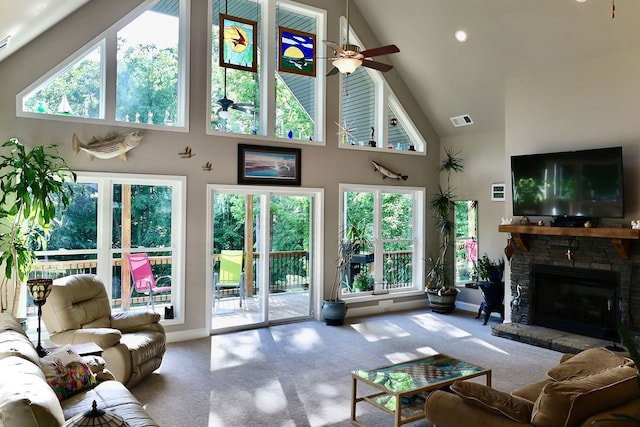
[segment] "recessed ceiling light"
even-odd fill
[[[466,42],[467,40],[467,32],[463,30],[459,30],[455,32],[456,39],[460,42]]]
[[[455,33],[455,38],[460,42],[465,42],[467,39],[467,33],[463,30],[457,30]]]
[[[586,0],[575,0],[578,2],[586,2]]]

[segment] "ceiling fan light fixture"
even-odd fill
[[[227,110],[220,110],[218,114],[219,118],[226,120],[230,118],[232,113]]]
[[[338,58],[333,61],[332,64],[335,67],[341,72],[339,73],[348,74],[353,73],[362,63],[361,59],[346,57],[341,57],[343,58]]]

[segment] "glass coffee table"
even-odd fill
[[[465,362],[443,354],[428,357],[368,370],[357,370],[352,372],[351,423],[358,426],[364,426],[356,419],[356,405],[360,402],[367,402],[395,417],[394,426],[398,426],[424,418],[425,414],[424,409],[425,398],[430,391],[443,388],[457,381],[486,375],[486,385],[491,387],[491,370]],[[358,397],[357,388],[359,382],[375,388],[375,392],[364,395]]]

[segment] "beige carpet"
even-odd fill
[[[350,426],[351,370],[371,368],[439,353],[444,353],[481,366],[493,368],[493,387],[507,391],[542,378],[547,370],[559,361],[561,353],[491,335],[490,325],[498,320],[492,319],[486,327],[469,312],[459,311],[445,316],[426,311],[410,311],[349,320],[343,327],[331,327],[316,321],[290,324],[217,336],[181,343],[170,344],[160,369],[131,390],[162,427],[195,426]],[[393,426],[392,417],[361,402],[358,406],[358,418],[369,426]],[[409,424],[413,426],[431,426],[426,420]]]

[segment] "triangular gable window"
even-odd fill
[[[97,119],[104,119],[104,113],[103,85],[104,79],[104,39],[87,51],[72,59],[58,71],[21,98],[22,104],[22,112],[39,114]]]
[[[360,66],[351,74],[341,75],[341,100],[342,108],[341,122],[339,126],[339,147],[364,147],[405,152],[426,153],[426,143],[385,80],[384,73]],[[348,38],[361,48],[366,49],[358,39],[352,29]],[[346,29],[346,23],[343,18],[341,27]]]
[[[188,71],[188,32],[189,0],[147,0],[97,37],[98,42],[92,41],[16,96],[16,114],[21,117],[42,118],[73,121],[100,120],[113,125],[130,126],[129,121],[139,128],[171,127],[186,129],[188,113],[185,101]],[[106,70],[117,70],[117,76],[106,76]],[[117,46],[117,52],[111,51],[107,52],[105,46]]]

